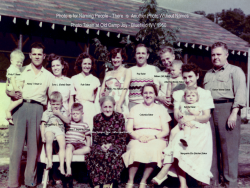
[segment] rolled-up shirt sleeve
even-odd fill
[[[236,67],[232,75],[233,83],[233,91],[235,96],[234,101],[233,108],[242,108],[246,106],[246,98],[247,94],[246,89],[246,78],[244,73],[240,68]]]

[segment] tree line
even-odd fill
[[[235,9],[224,10],[224,9],[220,12],[213,14],[212,13],[206,14],[205,11],[196,11],[193,13],[197,14],[202,15],[207,18],[224,28],[237,36],[250,43],[250,15],[245,15],[243,11],[239,8],[235,8]]]

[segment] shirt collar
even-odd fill
[[[228,65],[229,64],[228,61],[225,65],[220,68],[216,70],[215,71],[214,66],[212,72],[216,73],[217,72],[225,70],[225,69]]]
[[[66,76],[63,75],[59,78],[58,79],[55,75],[55,79],[66,80]]]
[[[31,71],[32,69],[31,65],[33,63],[28,64],[30,65],[27,65],[26,71]],[[44,70],[45,70],[43,66],[42,66],[41,70],[39,71],[44,72]]]

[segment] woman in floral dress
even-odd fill
[[[126,150],[126,139],[127,135],[125,132],[125,120],[122,113],[114,112],[115,102],[114,98],[110,96],[105,96],[99,100],[101,108],[102,113],[98,114],[94,117],[93,138],[93,144],[91,147],[91,153],[86,156],[87,169],[88,169],[90,173],[90,177],[95,188],[100,187],[101,184],[106,185],[103,187],[110,187],[115,179],[120,183],[120,174],[124,167],[123,161],[121,156]]]

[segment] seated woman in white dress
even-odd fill
[[[74,69],[78,74],[72,77],[71,79],[73,82],[74,87],[76,91],[75,103],[76,102],[80,103],[83,105],[84,115],[84,119],[88,125],[91,131],[92,131],[93,127],[93,118],[98,112],[95,107],[95,102],[98,89],[99,85],[100,87],[100,82],[98,78],[94,76],[90,73],[93,69],[94,63],[94,58],[90,55],[85,52],[80,54],[76,60]]]
[[[126,127],[126,131],[130,134],[131,139],[127,147],[127,152],[122,155],[125,166],[129,168],[129,179],[126,185],[126,188],[133,188],[134,178],[137,171],[140,163],[145,163],[145,168],[143,176],[141,180],[139,188],[146,188],[147,180],[156,165],[161,168],[163,156],[162,151],[166,146],[166,142],[165,138],[169,133],[169,127],[168,123],[171,119],[166,109],[161,105],[154,103],[154,101],[157,95],[157,89],[155,85],[151,83],[146,83],[142,88],[141,93],[144,99],[144,103],[135,105],[131,110],[128,119],[128,123]]]
[[[131,70],[123,67],[122,62],[127,60],[127,56],[123,49],[121,48],[115,48],[111,50],[110,54],[110,58],[114,67],[114,70],[107,72],[103,81],[100,93],[100,98],[103,96],[107,96],[105,95],[111,96],[115,99],[116,103],[116,111],[123,114],[125,118],[127,117],[129,113],[128,106],[128,102],[126,99],[127,93],[128,91],[131,78]]]
[[[209,90],[205,90],[197,86],[197,81],[199,78],[199,68],[194,64],[184,64],[182,67],[182,73],[184,81],[188,89],[196,89],[200,97],[198,102],[200,107],[201,107],[202,115],[186,115],[180,112],[180,107],[181,103],[185,101],[184,98],[184,90],[180,90],[173,93],[174,103],[174,114],[178,124],[173,128],[171,132],[174,138],[170,144],[172,148],[172,154],[165,156],[164,162],[164,166],[155,178],[153,178],[152,182],[159,185],[167,179],[167,174],[175,177],[179,177],[181,188],[187,188],[186,173],[195,179],[206,185],[210,183],[210,177],[212,177],[210,170],[212,162],[212,136],[210,124],[209,120],[210,116],[210,109],[214,108],[213,99]],[[199,126],[195,126],[195,128],[190,132],[190,136],[188,142],[188,147],[184,146],[180,141],[184,136],[184,131],[180,131],[182,126],[193,127],[193,121],[199,122]],[[176,159],[173,164],[173,158]]]

